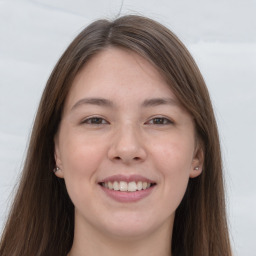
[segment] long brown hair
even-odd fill
[[[153,63],[166,80],[182,105],[194,118],[197,134],[203,145],[205,157],[203,171],[199,177],[190,180],[184,197],[176,212],[172,240],[172,256],[231,256],[231,252],[226,218],[221,156],[217,127],[209,95],[205,83],[195,62],[185,47],[173,33],[159,23],[141,16],[129,15],[117,19],[113,21],[101,20],[94,22],[86,28],[77,36],[64,53],[56,65],[49,78],[40,103],[34,125],[20,184],[7,222],[1,239],[0,250],[0,256],[21,256],[66,255],[72,247],[74,228],[74,207],[67,193],[63,180],[56,177],[52,171],[55,167],[54,152],[54,137],[59,125],[64,104],[74,79],[77,74],[90,58],[107,47],[122,47],[134,51]]]

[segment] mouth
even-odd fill
[[[148,189],[156,185],[156,183],[149,182],[145,181],[132,181],[128,182],[124,181],[108,181],[106,182],[100,182],[99,185],[107,189],[116,191],[127,192],[134,192]]]
[[[151,180],[139,175],[133,175],[129,176],[121,175],[114,175],[98,182],[103,192],[109,197],[115,200],[116,201],[124,203],[135,202],[149,196],[157,185],[157,183]]]

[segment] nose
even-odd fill
[[[145,141],[143,141],[142,137],[138,130],[140,129],[135,127],[131,125],[127,125],[120,128],[115,133],[108,152],[108,156],[111,161],[117,161],[122,162],[126,164],[130,164],[134,162],[141,162],[145,160],[147,156],[146,150],[144,146],[145,145]]]

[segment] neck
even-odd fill
[[[70,252],[67,256],[121,256],[140,256],[142,255],[153,256],[157,255],[162,256],[171,256],[171,234],[173,223],[168,223],[171,224],[167,226],[166,223],[160,229],[149,233],[150,234],[134,237],[121,237],[109,235],[104,234],[86,225],[86,230],[82,227],[83,225],[75,226],[74,241]]]

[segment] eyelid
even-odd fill
[[[81,124],[94,125],[102,125],[109,124],[109,123],[104,117],[98,116],[90,116],[82,120]],[[98,119],[102,121],[104,122],[102,123],[94,123],[90,122],[94,119]]]
[[[145,122],[145,124],[154,125],[167,125],[174,124],[174,121],[169,118],[170,117],[160,116],[154,116],[152,117]],[[159,124],[153,124],[155,123],[151,124],[153,123],[149,123],[155,119],[161,119],[165,121],[167,123]]]
[[[107,119],[103,117],[98,115],[94,115],[96,116],[91,116],[84,118],[81,122],[81,124],[92,125],[98,126],[99,125],[103,125],[110,124],[110,122],[106,120]],[[152,125],[157,125],[162,126],[167,125],[174,124],[174,121],[168,117],[162,116],[152,116],[154,117],[150,117],[145,123],[145,124]],[[158,119],[162,120],[163,123],[150,123],[155,120],[153,119]],[[99,119],[100,123],[93,123],[92,120],[95,119]]]

